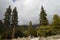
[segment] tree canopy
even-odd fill
[[[48,25],[48,21],[46,15],[47,17],[47,15],[42,5],[40,15],[40,25],[45,25],[43,26]]]

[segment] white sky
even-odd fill
[[[4,17],[4,13],[6,9],[6,7],[7,9],[10,4],[12,6],[12,10],[16,5],[18,13],[19,20],[18,18],[19,24],[28,24],[30,20],[31,20],[33,24],[38,24],[39,23],[39,19],[40,9],[43,4],[44,8],[45,9],[48,16],[47,17],[50,23],[52,19],[52,17],[55,13],[56,14],[60,15],[60,0],[16,0],[14,4],[12,0],[0,0],[0,19],[1,21]]]

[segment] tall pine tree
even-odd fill
[[[12,33],[12,40],[14,38],[15,28],[16,26],[17,28],[18,22],[18,16],[16,6],[13,10],[12,17],[12,30],[13,28]]]
[[[31,21],[29,22],[28,31],[30,36],[32,36],[33,32],[32,23]]]
[[[7,32],[9,25],[10,27],[10,23],[11,11],[11,7],[10,5],[8,9],[7,7],[5,14],[4,23],[6,31],[6,36],[5,34],[6,37],[4,38],[8,38],[7,37],[8,30]]]
[[[44,26],[48,25],[48,21],[46,17],[47,15],[42,5],[41,9],[40,18],[40,25],[44,25]]]

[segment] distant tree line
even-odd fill
[[[29,36],[34,37],[32,36],[36,37],[40,36],[41,37],[45,37],[55,35],[59,35],[60,33],[60,16],[59,16],[56,14],[54,14],[53,19],[51,24],[49,24],[49,21],[48,21],[46,12],[43,7],[42,5],[41,7],[41,11],[39,16],[40,16],[39,20],[40,24],[35,28],[33,28],[32,23],[32,21],[30,21],[27,29],[23,26],[20,27],[18,24],[18,14],[16,6],[13,10],[13,12],[10,5],[8,8],[6,8],[4,20],[4,21],[3,23],[1,19],[0,22],[0,34],[2,39],[11,39],[19,37],[28,37]]]

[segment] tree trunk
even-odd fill
[[[14,37],[15,29],[15,25],[12,29],[12,40]]]
[[[5,39],[7,39],[8,31],[7,25],[5,29],[6,30],[5,35]]]

